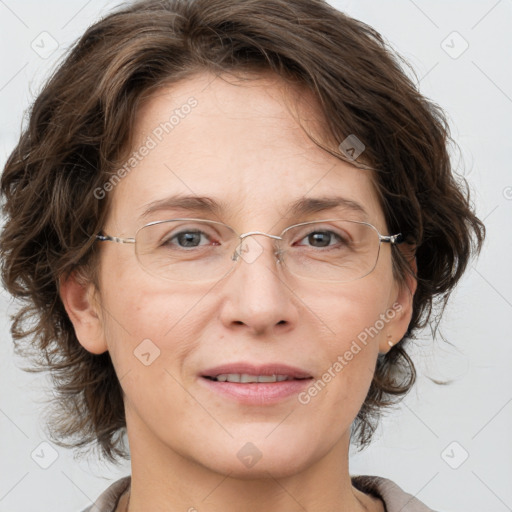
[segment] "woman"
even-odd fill
[[[443,304],[482,242],[485,230],[472,211],[464,188],[453,176],[447,150],[449,136],[443,112],[418,93],[376,31],[318,0],[176,0],[137,2],[90,27],[35,101],[28,126],[8,161],[1,182],[6,223],[1,240],[4,284],[25,306],[16,316],[12,332],[20,350],[39,357],[39,367],[51,370],[60,406],[51,423],[56,440],[79,447],[97,443],[106,457],[114,460],[130,453],[132,475],[113,484],[88,511],[271,510],[422,511],[431,510],[386,478],[348,475],[348,443],[369,444],[380,410],[405,396],[415,381],[414,365],[403,348],[426,323],[436,302]]]

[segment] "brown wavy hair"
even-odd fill
[[[12,318],[12,334],[17,353],[31,357],[32,371],[50,370],[58,406],[49,417],[50,436],[61,445],[80,447],[95,444],[110,461],[128,454],[122,438],[126,427],[122,391],[108,353],[93,356],[80,345],[59,296],[59,279],[77,270],[92,279],[96,261],[94,235],[102,229],[110,198],[96,199],[94,191],[108,180],[130,146],[132,128],[139,101],[157,87],[168,86],[202,72],[221,74],[249,71],[277,73],[282,79],[312,91],[323,114],[325,133],[339,143],[352,133],[365,144],[364,159],[353,160],[330,146],[314,141],[338,158],[371,170],[390,232],[403,232],[416,255],[418,287],[414,297],[412,318],[406,336],[386,354],[379,356],[370,390],[352,428],[361,447],[370,441],[382,408],[396,402],[409,391],[415,380],[414,365],[404,349],[419,328],[434,324],[471,257],[481,248],[485,231],[470,202],[465,181],[454,173],[448,153],[451,140],[446,116],[438,106],[421,95],[404,70],[404,63],[373,28],[342,13],[322,0],[148,0],[126,5],[91,26],[68,53],[33,103],[27,125],[6,164],[1,180],[2,209],[6,221],[0,239],[1,272],[5,288],[22,303]],[[401,250],[393,250],[394,275],[403,282],[411,267]]]

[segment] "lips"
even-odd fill
[[[200,374],[200,385],[209,391],[208,392],[245,406],[267,407],[275,405],[295,397],[310,385],[310,381],[314,377],[307,371],[300,368],[278,363],[261,364],[257,365],[245,362],[226,364],[207,369]]]
[[[266,378],[275,376],[277,381],[290,380],[301,380],[313,377],[305,370],[291,366],[278,363],[274,363],[258,365],[245,362],[235,363],[225,364],[208,369],[202,372],[201,376],[215,381],[220,376],[221,381],[225,380],[225,376],[229,376],[236,381],[236,376],[240,377],[239,382],[256,382],[253,378],[263,377],[260,382],[273,382]]]

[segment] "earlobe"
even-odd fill
[[[61,277],[59,284],[59,291],[62,302],[70,319],[73,324],[76,336],[81,345],[88,351],[94,354],[99,354],[104,353],[108,349],[105,338],[103,324],[95,296],[96,289],[93,283],[87,282],[80,276],[79,272],[74,272],[65,278]]]

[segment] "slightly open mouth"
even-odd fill
[[[274,383],[298,380],[298,381],[311,379],[313,377],[297,378],[291,377],[284,375],[275,375],[257,376],[245,374],[221,374],[215,377],[209,376],[201,376],[204,378],[218,382],[224,382],[248,384],[261,383]]]

